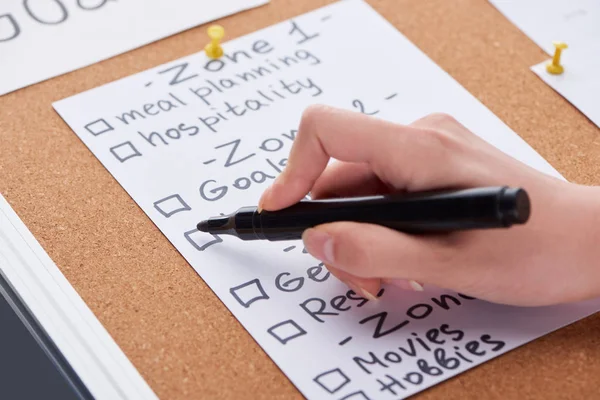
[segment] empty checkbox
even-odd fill
[[[125,142],[110,148],[110,152],[122,163],[134,157],[142,155],[135,147],[130,141]]]
[[[340,400],[372,400],[362,391],[358,391],[351,393],[339,399]]]
[[[0,32],[4,33],[0,38],[0,42],[8,41],[17,37],[22,32],[17,22],[14,17],[10,14],[5,14],[0,16]]]
[[[200,251],[204,251],[209,247],[215,244],[221,243],[223,241],[219,236],[198,231],[197,229],[196,229],[185,232],[184,235],[188,241],[196,250]]]
[[[159,211],[164,217],[168,218],[177,213],[191,210],[191,208],[182,198],[179,194],[173,194],[162,199],[155,201],[154,204],[155,209]]]
[[[269,299],[269,297],[264,290],[261,284],[259,279],[254,279],[252,280],[230,289],[230,292],[235,299],[244,307],[247,308],[253,303],[259,300],[265,299]]]
[[[277,339],[280,343],[285,344],[291,340],[306,334],[307,332],[295,322],[292,320],[287,320],[282,322],[275,325],[267,330],[271,335]]]
[[[335,393],[341,389],[350,382],[350,379],[342,372],[340,368],[337,368],[332,370],[324,372],[320,374],[316,377],[313,380],[324,389],[331,394]]]
[[[97,120],[92,122],[85,125],[85,129],[93,135],[96,136],[114,130],[114,128],[107,122],[103,119],[99,119]]]

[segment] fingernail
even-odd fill
[[[386,282],[388,282],[392,285],[405,290],[417,291],[419,292],[424,291],[423,285],[420,283],[413,280],[399,279],[392,279],[388,281]]]
[[[348,287],[358,295],[369,300],[374,301],[378,300],[377,297],[365,289],[360,287],[360,286],[351,281],[343,281]]]
[[[325,263],[334,264],[333,239],[329,234],[318,229],[310,228],[303,232],[302,237],[306,250],[314,257]]]
[[[411,288],[415,291],[424,291],[424,289],[423,285],[418,282],[413,280],[409,280],[409,284]]]
[[[371,301],[376,301],[378,300],[376,296],[365,289],[361,288],[359,294],[363,297]]]
[[[270,194],[272,186],[267,187],[259,199],[257,210],[260,213],[262,211],[265,200],[267,199]]]

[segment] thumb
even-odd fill
[[[306,250],[313,256],[327,265],[352,276],[364,279],[378,278],[406,289],[421,291],[423,283],[434,283],[448,280],[439,278],[449,271],[447,267],[453,256],[453,248],[438,238],[409,235],[376,225],[350,222],[338,222],[322,225],[306,230],[302,236]]]

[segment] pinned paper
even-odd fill
[[[600,1],[593,0],[490,0],[505,16],[551,56],[555,50],[554,41],[565,42],[569,47],[564,50],[561,61],[564,71],[557,75],[548,72],[546,67],[548,60],[531,67],[534,73],[576,107],[600,128],[600,108],[596,94],[600,92],[600,33]]]
[[[546,70],[546,61],[531,67],[532,71],[545,82],[565,98],[591,120],[595,124],[600,128],[600,105],[598,99],[598,93],[600,93],[600,40],[596,50],[597,51],[583,54],[578,52],[563,56],[564,70],[562,74],[558,75],[549,74]],[[565,53],[569,51],[571,49],[566,49]]]
[[[0,96],[7,93],[92,64],[215,19],[267,3],[269,0],[168,0],[128,0],[124,1],[108,0],[3,0],[0,5]],[[202,49],[206,43],[198,43],[198,50]]]
[[[343,1],[223,44],[224,56],[214,61],[201,52],[57,102],[54,108],[160,229],[303,394],[310,399],[398,399],[406,397],[600,309],[600,301],[546,308],[518,308],[491,304],[460,294],[427,286],[425,292],[407,292],[384,286],[377,302],[366,300],[334,278],[320,262],[308,255],[300,241],[279,242],[245,241],[196,231],[195,224],[205,218],[256,204],[262,192],[285,167],[303,110],[310,104],[321,103],[353,110],[398,123],[409,123],[432,112],[447,112],[501,150],[539,170],[560,177],[552,167],[508,127],[405,38],[362,0]]]
[[[600,3],[596,0],[489,0],[496,8],[549,55],[554,53],[553,41],[559,41],[567,43],[570,47],[585,49],[589,45],[600,42]]]

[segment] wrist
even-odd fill
[[[573,218],[568,231],[563,232],[565,239],[575,241],[575,250],[578,254],[573,257],[574,262],[580,263],[579,267],[565,265],[564,269],[574,267],[573,270],[581,273],[580,279],[575,279],[581,283],[581,299],[600,297],[600,187],[571,184],[573,187],[569,196],[570,202],[562,213],[568,218]]]

